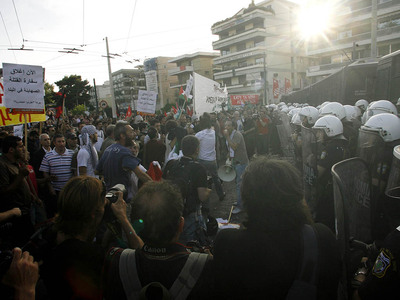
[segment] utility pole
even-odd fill
[[[98,116],[99,112],[98,101],[97,93],[97,89],[95,79],[93,79],[94,87],[95,97],[96,109],[96,113]]]
[[[371,26],[371,56],[372,58],[376,58],[377,56],[377,0],[372,0],[372,7]]]
[[[111,100],[112,112],[112,116],[113,118],[117,118],[116,107],[115,97],[114,92],[112,75],[111,68],[110,58],[108,42],[108,38],[106,37],[105,36],[106,46],[107,56],[108,66],[109,78],[110,86]]]

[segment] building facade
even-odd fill
[[[307,77],[310,79],[310,83],[314,83],[337,71],[342,67],[358,60],[368,62],[374,61],[378,58],[400,49],[400,0],[349,0],[340,6],[335,13],[334,25],[326,34],[326,38],[320,37],[308,43],[307,50],[307,55],[317,58],[315,65],[311,66],[307,69]]]
[[[201,75],[210,79],[213,79],[214,71],[213,59],[219,57],[219,53],[203,52],[198,52],[191,54],[187,54],[168,60],[172,63],[176,63],[177,67],[169,71],[169,76],[177,76],[178,80],[177,84],[169,86],[173,89],[176,96],[176,98],[179,94],[180,87],[184,87],[182,88],[185,89],[187,80],[189,79],[193,72],[195,72]]]
[[[220,57],[214,59],[214,64],[222,70],[214,74],[214,79],[227,86],[229,95],[258,95],[264,104],[278,102],[282,93],[287,93],[294,89],[302,88],[306,79],[306,72],[310,59],[306,57],[304,46],[298,41],[294,26],[296,12],[298,5],[292,2],[284,0],[271,0],[262,2],[256,5],[252,2],[248,7],[242,9],[232,17],[216,23],[212,26],[212,33],[219,36],[218,40],[213,43],[213,50],[220,50]]]
[[[112,73],[113,84],[115,100],[117,107],[122,110],[126,110],[129,105],[134,106],[135,100],[139,99],[138,98],[138,94],[139,90],[145,90],[146,86],[145,77],[143,68],[136,69],[122,69]]]

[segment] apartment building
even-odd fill
[[[197,52],[195,53],[182,55],[175,58],[169,60],[170,63],[176,63],[177,67],[168,71],[169,76],[177,76],[178,80],[177,84],[169,86],[174,90],[174,94],[178,96],[181,85],[185,89],[187,81],[192,73],[195,72],[201,75],[210,79],[213,79],[214,72],[213,59],[219,57],[219,53],[203,52]]]
[[[122,69],[112,73],[113,84],[115,100],[117,105],[119,109],[127,109],[129,105],[133,105],[134,101],[138,99],[138,91],[146,89],[144,72],[142,67],[137,69]]]
[[[307,76],[310,80],[310,83],[314,83],[331,74],[337,71],[342,67],[351,63],[357,60],[361,61],[371,61],[400,49],[400,0],[350,0],[342,2],[335,12],[333,26],[326,33],[326,37],[320,37],[309,42],[307,48],[307,55],[314,57],[315,65],[311,66],[307,69]]]
[[[214,65],[222,70],[214,74],[214,79],[227,86],[229,95],[258,95],[264,104],[279,102],[280,94],[287,93],[291,90],[302,88],[306,79],[306,71],[310,61],[305,55],[305,50],[298,40],[298,36],[295,32],[294,23],[298,5],[292,2],[284,0],[270,0],[256,4],[252,1],[248,7],[242,9],[232,17],[216,23],[212,27],[212,33],[220,37],[217,41],[213,42],[213,50],[220,50],[220,57],[214,59]],[[283,91],[282,87],[285,83],[291,88]],[[275,84],[279,84],[281,88],[277,90]]]

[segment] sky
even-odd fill
[[[187,0],[68,0],[2,0],[0,6],[0,63],[12,63],[42,66],[45,70],[45,80],[52,84],[67,75],[80,75],[92,85],[94,78],[98,86],[108,80],[108,68],[106,56],[105,36],[108,38],[109,53],[121,55],[111,59],[112,72],[122,69],[129,69],[141,64],[145,59],[160,56],[174,57],[201,51],[213,52],[212,42],[219,38],[211,33],[211,26],[215,23],[231,17],[243,7],[247,7],[252,0],[203,0],[199,1]],[[58,52],[67,50],[63,48],[74,48],[84,50],[76,54]],[[22,50],[12,51],[8,48],[22,48],[34,51]],[[255,1],[256,4],[263,1]]]

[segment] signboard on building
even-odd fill
[[[158,87],[157,76],[157,72],[154,70],[146,72],[145,73],[146,83],[146,87],[147,91],[158,93]]]
[[[20,110],[33,113],[36,112],[44,113],[44,93],[43,70],[41,66],[26,65],[3,63],[4,97],[3,101],[6,108]]]
[[[260,104],[259,103],[259,95],[255,94],[251,95],[230,95],[231,100],[231,104],[234,105],[255,104],[254,105]]]
[[[154,114],[156,109],[156,105],[157,93],[150,91],[139,90],[138,94],[137,107],[137,111],[150,114]]]

